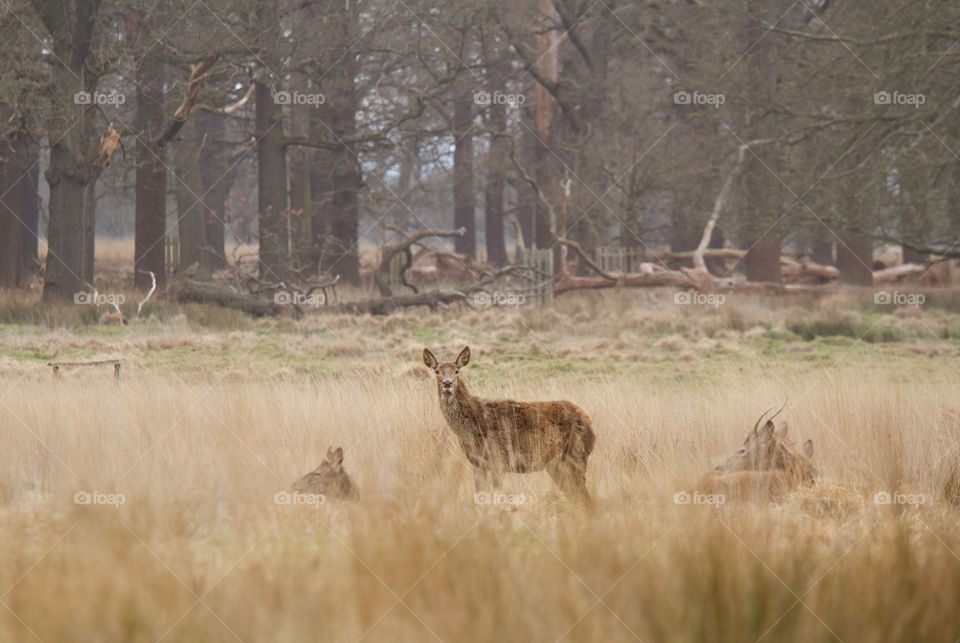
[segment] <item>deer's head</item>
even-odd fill
[[[768,409],[758,420],[741,447],[716,468],[715,472],[720,475],[745,471],[761,471],[780,470],[789,472],[803,482],[813,482],[819,473],[812,462],[813,448],[812,440],[807,440],[798,453],[789,440],[787,425],[777,431],[773,422],[773,416],[765,421],[761,429],[760,424]]]
[[[428,349],[424,347],[423,356],[424,364],[436,374],[438,389],[442,399],[446,396],[453,396],[461,382],[459,374],[460,370],[468,364],[470,359],[470,350],[467,345],[460,353],[454,362],[439,363],[433,353]]]
[[[343,450],[340,446],[335,450],[329,447],[326,456],[319,467],[304,476],[293,485],[293,490],[304,493],[319,493],[336,497],[338,490],[349,484],[349,478],[343,468]]]

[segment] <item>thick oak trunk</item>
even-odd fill
[[[164,96],[163,63],[151,52],[142,58],[137,70],[136,115],[136,127],[138,131],[136,150],[137,165],[135,181],[135,240],[134,285],[138,290],[148,290],[153,283],[149,272],[153,272],[160,288],[166,282],[165,262],[166,212],[167,174],[163,146],[156,146],[153,141],[164,125],[163,102]]]

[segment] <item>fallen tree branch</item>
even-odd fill
[[[465,294],[457,291],[431,291],[423,293],[400,295],[340,304],[317,309],[319,313],[330,314],[358,314],[385,315],[405,307],[426,306],[435,309],[438,305],[461,302],[465,299]]]
[[[277,316],[285,314],[301,315],[302,311],[295,305],[277,303],[273,301],[240,292],[211,283],[186,279],[173,281],[167,291],[167,297],[181,303],[213,303],[225,308],[237,310],[258,316]]]
[[[136,317],[139,318],[143,307],[150,299],[154,293],[157,287],[157,282],[155,273],[152,271],[140,271],[151,276],[152,283],[151,287],[142,301],[138,302],[137,308],[137,312]]]
[[[927,271],[927,267],[919,264],[907,263],[887,268],[873,271],[873,282],[874,286],[893,283],[900,281],[907,277],[921,274]]]
[[[708,246],[714,229],[720,215],[726,207],[732,185],[742,172],[746,158],[746,153],[754,146],[774,142],[770,139],[756,139],[742,144],[738,147],[735,164],[725,180],[715,200],[714,205],[698,246],[694,252],[692,258],[694,269],[708,277],[713,277],[706,265],[704,258],[704,253]]]
[[[407,259],[400,271],[400,280],[417,294],[416,288],[408,283],[405,276],[406,271],[412,266],[413,260],[410,248],[424,239],[432,237],[462,237],[467,231],[462,227],[453,231],[443,231],[427,229],[405,237],[400,243],[382,246],[380,260],[372,278],[382,297],[392,297],[393,294],[389,284],[388,276],[392,259],[398,254],[405,254]]]
[[[210,58],[194,66],[189,79],[186,93],[183,101],[166,127],[150,144],[157,149],[162,148],[176,136],[192,113],[205,77],[205,73],[215,64],[217,58]]]

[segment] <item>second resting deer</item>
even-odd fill
[[[595,438],[591,420],[587,413],[573,404],[565,401],[541,402],[522,402],[511,400],[485,400],[472,396],[459,373],[470,361],[470,348],[465,346],[454,362],[440,363],[428,348],[423,351],[423,363],[436,374],[439,401],[444,417],[458,439],[473,470],[477,491],[484,491],[491,480],[494,488],[500,488],[504,472],[525,473],[545,470],[567,496],[588,506],[592,505],[585,478],[587,459],[594,447]]]
[[[359,499],[359,493],[343,467],[343,449],[339,447],[335,450],[328,448],[326,457],[318,467],[295,482],[292,487],[295,492],[306,494],[317,494],[329,499],[346,500],[355,501]]]
[[[819,472],[812,463],[813,447],[812,440],[807,440],[798,453],[788,438],[786,425],[780,430],[776,430],[773,420],[782,408],[760,427],[761,422],[770,409],[762,414],[740,448],[711,472],[701,478],[695,488],[697,492],[714,495],[721,495],[728,499],[775,499],[796,488],[801,484],[813,484]]]

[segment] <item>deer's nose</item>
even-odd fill
[[[442,380],[442,386],[445,388],[451,388],[453,384],[452,380],[450,379],[446,379]]]

